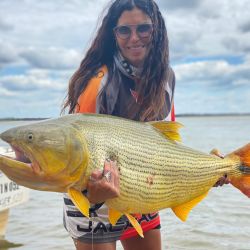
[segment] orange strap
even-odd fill
[[[171,112],[171,121],[175,121],[175,109],[173,104]]]
[[[96,113],[96,102],[97,96],[99,92],[101,81],[108,70],[106,66],[105,65],[101,67],[101,68],[95,77],[91,78],[86,88],[81,94],[78,99],[78,105],[75,112],[78,113]]]
[[[154,229],[159,226],[160,226],[160,218],[159,214],[155,213],[149,214],[151,216],[149,217],[154,217],[154,218],[148,221],[138,221],[140,224],[142,228],[144,233],[152,229]],[[128,228],[124,230],[124,231],[120,237],[120,240],[124,240],[138,235],[137,231],[132,227],[128,227]],[[146,216],[148,216],[147,214]],[[156,218],[155,216],[156,214]]]

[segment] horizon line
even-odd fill
[[[211,116],[250,116],[250,113],[180,113],[175,115],[177,116],[175,117],[194,117]],[[2,117],[4,118],[0,118],[0,121],[11,121],[34,120],[43,120],[55,118],[57,117]]]

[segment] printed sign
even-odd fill
[[[1,172],[0,173],[0,211],[7,209],[25,202],[29,199],[29,189],[25,188],[26,187],[21,186],[10,180]]]

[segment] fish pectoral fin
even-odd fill
[[[143,231],[140,224],[138,222],[132,215],[125,213],[125,214],[129,221],[135,229],[139,235],[143,238],[144,238]]]
[[[208,192],[206,192],[206,193],[200,196],[199,196],[192,200],[188,202],[172,208],[173,211],[177,217],[183,221],[186,221],[188,216],[188,215],[193,208],[202,200],[208,195]]]
[[[110,223],[114,226],[122,215],[123,215],[122,213],[118,211],[111,208],[109,208],[109,219]]]
[[[79,191],[74,188],[69,188],[68,193],[68,194],[70,197],[75,206],[79,209],[82,214],[88,218],[89,218],[89,215],[90,203],[86,196],[82,194],[83,193]]]
[[[175,141],[181,141],[181,138],[179,132],[179,128],[183,127],[183,125],[177,122],[165,121],[152,121],[154,122],[149,122],[150,125],[154,127],[157,131],[161,132],[167,139]]]

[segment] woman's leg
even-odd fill
[[[116,242],[105,243],[95,244],[88,243],[84,243],[78,240],[74,240],[74,245],[75,243],[76,250],[116,250]]]
[[[161,233],[159,229],[152,229],[154,230],[150,230],[144,233],[144,238],[142,238],[139,236],[132,237],[128,239],[124,240],[121,241],[122,244],[124,248],[124,250],[161,250]]]

